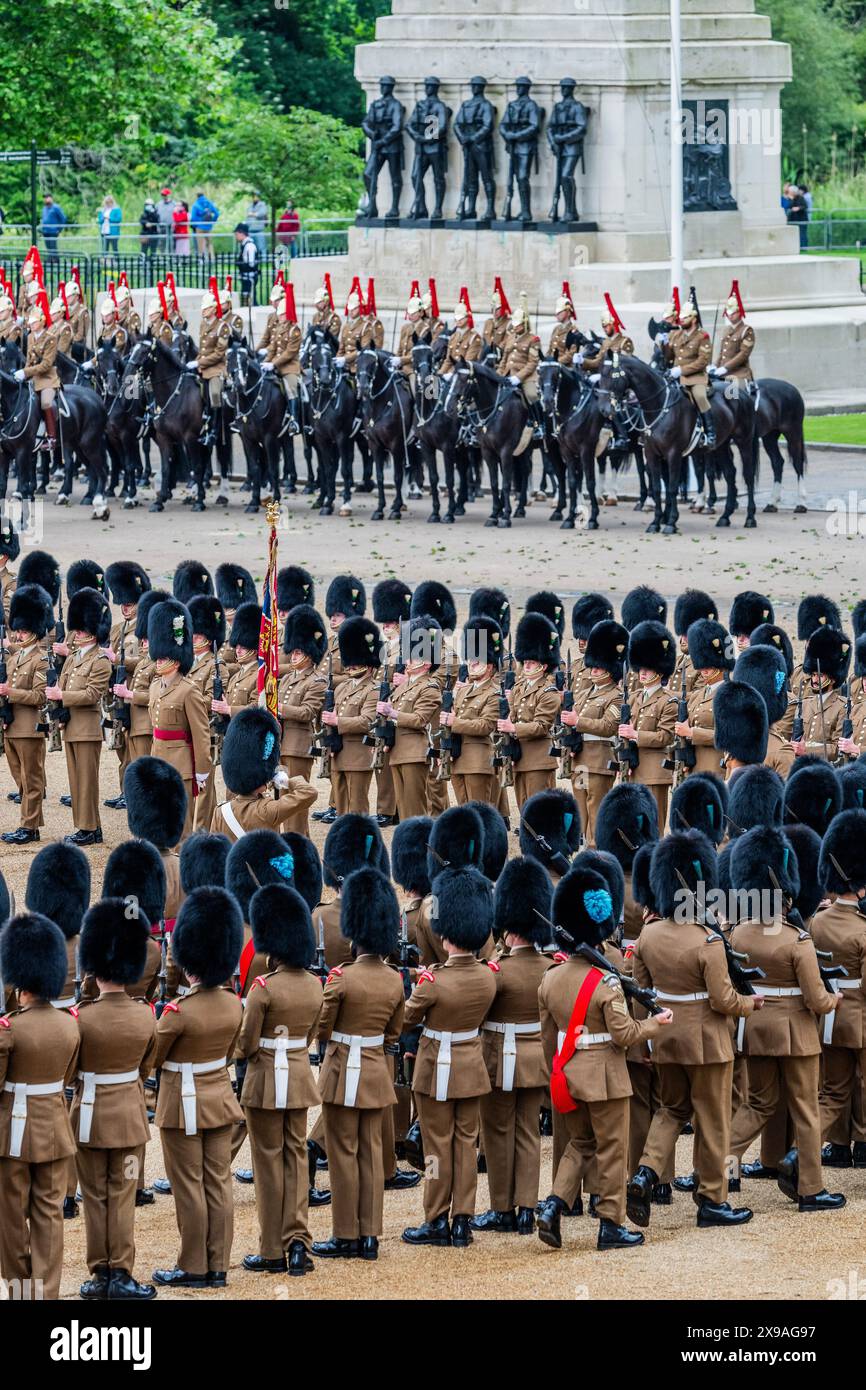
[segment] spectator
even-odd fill
[[[98,219],[103,255],[118,254],[122,219],[122,211],[111,194],[107,194],[104,198],[98,213]]]
[[[258,276],[258,252],[257,247],[250,234],[248,223],[242,222],[235,226],[235,239],[238,247],[236,261],[239,279],[242,304],[253,304],[255,284]]]
[[[798,226],[800,251],[807,248],[807,242],[808,208],[802,191],[799,187],[791,185],[791,204],[787,214],[788,223]]]
[[[268,208],[258,192],[253,192],[250,204],[247,209],[245,220],[259,256],[265,256],[267,248],[265,236],[268,216]]]
[[[808,187],[804,184],[801,185],[801,190],[807,209],[807,220],[811,220],[812,216],[813,200],[813,196]]]
[[[786,182],[783,186],[781,200],[781,206],[786,215],[787,221],[787,214],[791,206],[792,196],[790,184]]]
[[[175,206],[173,217],[174,221],[174,251],[177,256],[190,256],[190,242],[189,211],[187,203],[180,199]]]
[[[160,232],[161,249],[168,253],[172,250],[174,226],[173,217],[175,204],[170,189],[166,187],[161,190],[160,202],[157,206],[157,216]]]
[[[68,220],[60,205],[55,202],[51,194],[45,194],[43,198],[42,233],[48,257],[57,259],[58,253],[58,239]]]
[[[199,256],[209,258],[212,254],[212,229],[219,216],[219,210],[204,194],[199,192],[190,211],[189,223],[196,236],[197,249]]]
[[[141,234],[140,239],[142,252],[145,257],[152,257],[157,249],[159,238],[159,224],[156,206],[150,198],[145,200],[143,209],[140,219]]]
[[[288,200],[284,211],[277,225],[276,236],[281,245],[287,246],[291,257],[295,257],[298,253],[298,239],[300,231],[300,220],[292,201]]]

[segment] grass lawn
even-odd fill
[[[835,414],[816,416],[806,416],[804,423],[806,442],[866,445],[866,412],[855,414]]]

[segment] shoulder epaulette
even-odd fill
[[[342,966],[334,966],[329,972],[326,983],[330,982],[331,979],[335,977],[341,977],[343,973],[343,969]]]
[[[164,1003],[163,1013],[170,1012],[179,1012],[179,1005],[172,1001]]]
[[[435,982],[435,977],[432,971],[428,968],[424,968],[419,971],[417,978],[417,983],[422,983],[427,982],[431,983]]]
[[[265,987],[266,982],[266,978],[263,976],[258,976],[254,978],[251,988],[251,990],[257,986]]]
[[[11,1024],[9,1018],[6,1016],[2,1016],[0,1019],[0,1026],[7,1029],[11,1028]]]
[[[495,973],[501,972],[501,966],[498,960],[492,959],[488,959],[483,962],[491,970]]]
[[[566,962],[569,958],[565,952],[558,951],[554,953],[552,958],[555,964],[560,964]]]
[[[602,978],[602,983],[612,988],[620,990],[622,987],[620,977],[614,973],[608,973]]]
[[[79,1015],[79,1010],[78,1006],[72,1006],[68,1009],[68,1013],[72,1018],[77,1019]]]

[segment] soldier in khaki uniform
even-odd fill
[[[80,285],[74,275],[67,281],[63,287],[65,294],[70,323],[72,328],[73,346],[87,347],[90,335],[91,319],[90,311],[83,300]]]
[[[739,292],[738,281],[734,280],[731,287],[731,293],[726,303],[724,318],[728,322],[722,337],[716,361],[714,374],[718,377],[730,377],[750,383],[753,378],[749,360],[756,344],[754,330],[745,322],[745,312]]]
[[[404,1023],[404,994],[401,976],[382,959],[398,949],[399,908],[393,887],[381,871],[371,866],[358,869],[347,878],[341,896],[341,932],[353,946],[354,962],[332,968],[324,989],[318,1037],[327,1047],[319,1073],[332,1199],[333,1237],[312,1244],[313,1256],[376,1260],[382,1227],[385,1172],[383,1149],[383,1112],[397,1101],[387,1051],[397,1043]]]
[[[230,634],[238,608],[245,603],[258,604],[258,597],[254,580],[248,570],[242,566],[228,563],[218,566],[214,576],[214,590],[224,609],[226,632]],[[223,680],[227,683],[229,678],[237,673],[239,662],[235,648],[230,637],[220,644],[218,652]],[[259,634],[256,632],[254,646],[258,648]],[[189,602],[189,598],[184,598],[183,602]]]
[[[448,808],[439,816],[434,818],[429,837],[429,853],[426,866],[432,879],[442,868],[483,867],[484,823],[477,805],[460,805]],[[436,904],[431,890],[424,896],[415,916],[414,925],[421,966],[444,964],[448,957],[448,952],[435,928]],[[491,959],[495,953],[494,938],[490,935],[477,953],[484,959]]]
[[[36,286],[36,293],[41,285],[43,278],[43,271],[40,254],[36,246],[32,246],[28,252],[21,266],[21,277],[18,294],[17,308],[19,316],[25,316],[29,303],[28,296],[32,287]]]
[[[560,715],[561,697],[551,676],[560,663],[559,635],[554,625],[541,612],[527,612],[518,625],[515,640],[515,656],[522,669],[509,696],[510,716],[497,722],[497,730],[518,739],[521,755],[514,768],[514,787],[518,810],[537,792],[554,787],[557,758],[550,756],[551,730]]]
[[[306,1138],[308,1108],[319,1104],[319,1095],[309,1062],[310,1045],[316,1037],[323,1004],[322,986],[309,969],[316,953],[309,908],[299,893],[290,887],[272,883],[259,889],[250,901],[249,914],[255,952],[267,958],[267,974],[255,978],[248,994],[238,1046],[240,1056],[248,1060],[241,1097],[250,1139],[260,1233],[258,1253],[244,1256],[245,1269],[266,1272],[287,1270],[294,1276],[302,1276],[313,1268],[309,1253],[312,1242],[308,1224],[309,1187]]]
[[[189,610],[193,632],[192,638],[194,659],[188,675],[189,680],[199,692],[207,709],[211,708],[214,697],[214,679],[217,668],[218,654],[224,643],[226,630],[225,610],[219,597],[196,596],[189,601]],[[195,799],[194,830],[209,830],[217,800],[215,760],[218,735],[213,728],[213,715],[211,721],[211,757],[209,762],[207,782]],[[220,662],[220,678],[225,679],[222,666]]]
[[[708,376],[707,369],[712,357],[712,346],[709,336],[698,323],[698,314],[694,303],[689,301],[682,308],[680,314],[680,327],[672,331],[664,347],[665,357],[671,367],[671,376],[680,381],[698,412],[706,448],[713,449],[716,444],[715,428],[708,393]]]
[[[570,689],[576,698],[582,687],[589,687],[592,683],[585,661],[585,652],[590,633],[596,623],[614,618],[613,606],[604,594],[589,592],[577,599],[573,605],[571,618],[572,634],[577,644],[577,653],[572,652]]]
[[[746,952],[751,965],[763,968],[766,977],[757,983],[765,1006],[759,1017],[747,1018],[740,1035],[742,1050],[748,1060],[748,1097],[734,1115],[730,1133],[730,1152],[738,1162],[776,1110],[783,1080],[797,1145],[779,1163],[779,1187],[803,1211],[833,1210],[846,1205],[842,1194],[828,1194],[821,1184],[821,1117],[818,1098],[821,1045],[814,1017],[830,1014],[839,1004],[841,995],[827,991],[821,979],[814,943],[800,922],[789,922],[785,915],[800,887],[795,854],[779,829],[758,826],[735,839],[729,861],[732,890],[749,895],[750,915],[741,917],[730,936],[733,949]],[[762,904],[761,912],[751,915],[757,896]]]
[[[801,741],[791,743],[796,758],[805,754],[816,755],[831,762],[835,760],[847,703],[840,688],[845,682],[852,655],[852,643],[848,636],[835,628],[821,627],[815,630],[807,642],[803,663],[803,675],[809,683],[809,693],[803,704],[804,733]]]
[[[108,641],[111,621],[110,607],[104,597],[95,590],[85,588],[76,593],[69,603],[67,613],[68,628],[77,648],[65,663],[57,685],[46,687],[45,693],[47,700],[60,701],[71,713],[63,734],[75,832],[66,838],[72,843],[84,846],[102,843],[99,807],[99,767],[102,744],[102,704],[107,694],[111,678],[111,664],[100,649]]]
[[[473,1239],[469,1223],[474,1215],[477,1179],[475,1150],[479,1131],[481,1098],[492,1090],[479,1032],[497,996],[496,971],[475,954],[489,938],[494,921],[491,885],[473,868],[445,868],[433,878],[438,911],[432,925],[447,954],[447,962],[420,971],[405,1011],[404,1027],[423,1025],[412,1082],[421,1127],[424,1154],[431,1171],[423,1190],[424,1222],[404,1230],[402,1240],[413,1245],[467,1246]]]
[[[298,400],[300,385],[300,357],[302,334],[298,323],[294,297],[294,289],[290,282],[286,282],[282,299],[276,309],[276,321],[261,366],[264,373],[275,373],[289,404],[292,424],[291,433],[296,433],[300,428],[298,413]]]
[[[359,281],[355,276],[346,306],[346,317],[341,330],[335,365],[348,369],[354,375],[358,354],[368,347],[380,350],[384,347],[384,328],[375,311],[375,304],[364,303]]]
[[[502,377],[509,380],[512,386],[520,388],[537,430],[543,427],[538,391],[537,370],[541,354],[540,340],[531,328],[525,293],[521,293],[519,307],[509,321],[508,332],[503,342],[497,370]]]
[[[854,657],[854,674],[856,679],[849,683],[852,696],[852,737],[848,739],[840,736],[837,742],[838,752],[849,758],[859,758],[860,754],[866,750],[866,636],[857,634]]]
[[[5,728],[5,749],[10,773],[19,791],[21,807],[21,824],[17,830],[4,832],[1,839],[8,844],[25,844],[39,840],[43,817],[46,740],[42,722],[48,661],[42,643],[54,621],[49,597],[39,585],[23,585],[12,591],[9,616],[9,629],[14,645],[14,657],[10,655],[6,682],[0,685],[0,699],[13,711],[13,722]]]
[[[713,703],[717,746],[726,754],[726,774],[729,781],[737,768],[761,761],[775,770],[785,780],[793,760],[793,748],[776,732],[788,709],[788,675],[785,659],[781,651],[768,645],[753,644],[738,656],[731,681],[722,686]],[[751,686],[760,696],[760,701],[743,701],[741,685]]]
[[[130,342],[134,344],[141,335],[141,317],[135,309],[130,289],[126,280],[126,272],[121,272],[116,291],[116,300],[119,322],[129,336]]]
[[[121,621],[112,625],[106,654],[116,671],[121,664],[125,667],[126,685],[131,684],[140,654],[136,630],[138,605],[143,595],[151,589],[150,579],[142,567],[135,562],[121,561],[109,566],[105,574],[105,582],[113,602],[121,607]],[[115,809],[123,809],[123,778],[132,754],[129,731],[123,737],[118,750],[120,796],[106,800],[105,804]],[[117,699],[116,691],[112,688],[112,696]]]
[[[0,602],[2,602],[2,614],[4,622],[8,625],[9,621],[11,599],[17,583],[17,576],[8,563],[17,559],[20,553],[20,540],[11,519],[0,519]]]
[[[675,721],[674,730],[675,737],[689,739],[694,747],[696,762],[692,772],[708,772],[720,776],[721,760],[715,741],[713,703],[715,695],[734,665],[734,652],[731,637],[721,624],[707,619],[700,619],[688,629],[688,647],[689,657],[698,679],[688,703],[688,721]]]
[[[342,741],[340,752],[332,753],[331,766],[332,788],[337,816],[346,812],[366,813],[369,807],[369,790],[372,777],[372,749],[363,740],[374,724],[378,691],[375,674],[381,663],[381,636],[377,625],[364,618],[348,618],[338,629],[338,644],[344,679],[336,690],[334,711],[322,711],[322,722],[339,735]]]
[[[704,619],[718,622],[718,609],[716,603],[708,594],[696,589],[686,589],[677,597],[674,608],[673,625],[678,642],[678,650],[676,666],[669,688],[677,699],[681,698],[684,675],[686,695],[690,697],[698,684],[698,676],[689,655],[687,633],[692,623]]]
[[[609,295],[605,295],[606,304],[601,316],[601,323],[605,335],[596,353],[588,356],[585,349],[581,352],[578,359],[584,370],[590,373],[600,372],[606,360],[615,352],[630,355],[634,355],[634,345],[611,302]]]
[[[493,352],[494,360],[497,360],[502,352],[504,343],[509,330],[511,309],[505,294],[500,277],[496,276],[491,299],[492,316],[485,321],[482,333],[485,350]]]
[[[181,1242],[176,1267],[154,1271],[154,1282],[167,1287],[224,1288],[233,1236],[233,1200],[230,1164],[232,1128],[243,1117],[228,1076],[227,1063],[234,1053],[243,1016],[241,1001],[225,983],[237,968],[243,937],[242,913],[232,895],[220,888],[197,888],[185,899],[172,934],[172,955],[192,985],[184,998],[167,1004],[158,1023],[155,1066],[163,1068],[156,1114],[168,1176],[172,1187]]]
[[[318,794],[303,775],[289,777],[280,766],[280,726],[268,711],[258,706],[251,706],[235,714],[225,735],[221,765],[229,799],[216,806],[209,829],[225,835],[234,843],[247,832],[256,829],[288,830],[300,814],[304,816]]]
[[[656,802],[660,829],[666,825],[668,796],[672,780],[672,771],[663,765],[672,753],[677,712],[677,703],[668,686],[676,664],[675,638],[661,622],[647,621],[636,625],[630,634],[628,652],[629,667],[638,673],[640,691],[632,705],[630,723],[619,724],[618,736],[637,743],[640,761],[633,774],[634,780],[648,787]]]
[[[417,343],[432,341],[429,329],[424,313],[424,309],[417,280],[415,280],[407,303],[404,322],[401,326],[397,351],[393,360],[398,364],[393,368],[412,380],[414,376],[414,365],[412,350]]]
[[[312,607],[315,612],[315,587],[312,577],[308,571],[299,566],[290,565],[281,568],[277,574],[277,613],[281,647],[280,654],[279,673],[281,678],[290,672],[290,667],[287,656],[282,647],[285,623],[289,612],[293,607],[302,604]]]
[[[123,699],[130,704],[130,727],[127,733],[127,742],[129,749],[129,763],[140,757],[149,755],[153,741],[153,735],[149,707],[151,684],[156,678],[156,668],[148,650],[147,627],[150,610],[158,603],[168,600],[170,596],[167,591],[150,589],[142,597],[137,606],[134,632],[139,653],[131,683],[122,686],[117,683],[113,689],[115,697]]]
[[[81,928],[80,967],[95,979],[99,997],[81,1003],[78,1021],[79,1032],[78,1077],[70,1118],[78,1146],[77,1163],[82,1192],[86,1238],[86,1258],[91,1277],[81,1286],[82,1299],[150,1300],[156,1295],[154,1286],[139,1283],[132,1275],[135,1261],[134,1223],[136,1206],[135,1170],[140,1166],[149,1135],[143,1083],[150,1074],[156,1050],[156,1020],[143,1000],[130,997],[126,987],[134,985],[144,972],[150,938],[150,923],[141,915],[130,916],[128,903],[120,898],[108,898],[90,908]]]
[[[197,688],[188,678],[193,662],[192,623],[187,607],[173,599],[154,605],[148,616],[148,653],[155,666],[155,679],[151,682],[148,708],[153,732],[150,754],[169,763],[178,771],[183,781],[187,799],[183,839],[192,832],[195,797],[205,788],[210,769],[210,735],[208,711],[204,699]]]
[[[410,611],[411,618],[430,616],[438,622],[443,632],[443,657],[434,676],[443,693],[447,685],[452,691],[459,675],[458,656],[451,646],[457,625],[457,613],[455,600],[449,589],[437,581],[422,581],[413,590]],[[439,780],[437,763],[432,759],[428,767],[427,802],[429,814],[435,818],[448,807],[448,780]],[[438,714],[431,726],[434,735],[439,731],[440,721]]]
[[[257,355],[261,358],[266,356],[271,348],[274,334],[278,324],[279,306],[284,300],[284,278],[278,278],[273,285],[269,297],[270,311],[256,349]]]
[[[318,612],[307,603],[296,604],[286,615],[283,637],[283,649],[289,660],[289,673],[281,678],[278,694],[278,716],[282,724],[280,761],[289,778],[301,777],[311,783],[313,760],[309,750],[315,745],[326,688],[326,680],[320,669],[327,642],[325,624]],[[305,808],[286,826],[303,834],[309,834],[308,814]]]
[[[406,679],[405,654],[401,648],[401,627],[410,617],[412,591],[402,580],[396,578],[381,580],[373,589],[372,598],[373,619],[380,627],[386,643],[381,679],[389,683],[392,695]],[[391,771],[391,750],[386,746],[382,750],[382,765],[376,772],[377,794],[377,814],[380,826],[394,824],[397,818],[397,808],[395,784]]]
[[[350,616],[364,616],[366,605],[366,592],[361,580],[350,574],[339,574],[329,583],[325,599],[325,612],[331,630],[328,640],[328,648],[321,667],[322,672],[330,681],[334,690],[346,679],[339,650],[338,634],[340,626]],[[328,808],[324,811],[314,812],[313,818],[330,825],[337,815],[332,782]]]
[[[202,297],[198,357],[187,364],[188,371],[197,369],[205,386],[205,401],[211,413],[221,406],[226,364],[226,356],[231,336],[231,326],[228,319],[223,315],[215,276],[211,278],[209,291]],[[214,429],[211,423],[210,432]]]
[[[579,807],[587,846],[593,845],[595,817],[602,799],[613,783],[614,774],[609,765],[613,752],[612,739],[619,727],[622,698],[620,686],[628,643],[628,633],[622,625],[609,618],[595,624],[590,633],[584,653],[584,664],[592,682],[588,687],[582,684],[576,692],[573,711],[562,710],[562,722],[583,735],[583,748],[573,756],[572,788]]]
[[[313,297],[314,312],[311,321],[311,327],[323,329],[328,332],[335,342],[339,343],[341,326],[339,316],[335,311],[330,284],[330,275],[325,274],[325,283],[317,289]]]
[[[22,345],[23,333],[21,321],[16,315],[14,300],[9,293],[4,293],[4,287],[0,284],[0,342]]]
[[[17,1008],[8,1016],[0,1017],[0,1273],[20,1298],[55,1300],[59,1297],[64,1245],[63,1199],[66,1188],[68,1163],[76,1151],[63,1091],[74,1080],[80,1039],[74,1013],[52,1008],[50,1001],[60,993],[66,973],[66,950],[62,934],[54,922],[35,913],[13,917],[0,933],[0,972],[6,988],[17,990]]]
[[[458,805],[478,800],[497,807],[499,800],[499,788],[493,766],[493,737],[499,716],[499,687],[496,677],[502,662],[504,646],[500,626],[491,618],[479,615],[468,620],[462,631],[461,654],[467,665],[469,681],[459,683],[454,694],[453,711],[440,714],[440,723],[451,729],[452,743],[457,735],[460,749],[453,758],[452,786]]]
[[[569,335],[578,332],[571,295],[568,283],[563,281],[562,293],[555,303],[555,324],[550,337],[546,358],[560,362],[562,366],[572,367],[577,349],[576,343],[570,346],[566,343]]]
[[[454,328],[448,340],[446,350],[440,366],[440,372],[445,379],[449,379],[455,367],[462,362],[474,362],[480,358],[482,341],[474,326],[474,321],[468,299],[468,291],[464,289],[454,311]]]
[[[401,822],[416,816],[427,816],[429,730],[437,724],[441,706],[441,689],[435,675],[439,668],[442,654],[442,630],[434,618],[412,618],[404,627],[405,679],[392,690],[390,700],[377,702],[377,715],[394,723],[394,742],[389,754],[389,763],[394,783],[398,818]]]
[[[60,382],[55,363],[58,347],[57,335],[51,330],[51,314],[46,294],[42,291],[27,316],[28,335],[25,365],[14,372],[15,380],[32,382],[33,388],[38,396],[45,429],[44,447],[51,451],[55,449],[57,438],[56,392],[59,388]]]

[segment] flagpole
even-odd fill
[[[684,293],[683,238],[683,144],[681,42],[681,0],[670,0],[670,264],[671,287],[677,287]]]

